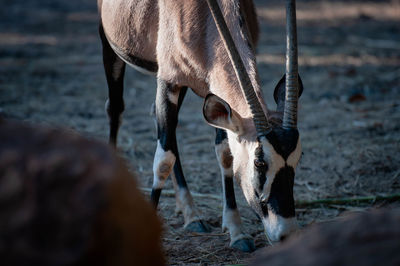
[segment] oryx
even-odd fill
[[[297,101],[302,89],[298,87],[297,60],[295,9],[294,1],[288,1],[288,49],[286,78],[282,78],[275,89],[274,96],[278,109],[273,112],[267,109],[260,87],[256,63],[255,46],[258,36],[258,24],[252,0],[189,0],[98,0],[100,16],[100,33],[103,45],[103,59],[109,90],[109,99],[106,104],[110,125],[110,142],[115,145],[124,105],[122,94],[124,72],[126,63],[145,72],[155,73],[157,77],[157,89],[155,107],[157,126],[157,146],[153,165],[154,177],[151,198],[156,207],[166,179],[171,174],[175,183],[177,206],[183,214],[186,228],[195,231],[206,231],[207,227],[198,217],[181,168],[175,134],[180,107],[188,87],[199,96],[204,98],[203,114],[207,122],[216,128],[216,152],[222,174],[224,200],[223,217],[223,228],[230,231],[231,246],[247,251],[255,250],[253,240],[241,229],[241,219],[236,205],[233,183],[233,176],[238,181],[249,204],[262,220],[268,237],[272,241],[278,241],[297,228],[294,209],[293,188],[295,169],[301,155],[301,147],[297,125]]]

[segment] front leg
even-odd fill
[[[251,252],[255,250],[254,240],[248,235],[243,232],[241,219],[237,207],[234,190],[232,164],[233,160],[229,146],[226,131],[222,129],[216,129],[215,149],[218,161],[221,169],[223,193],[223,217],[222,228],[224,231],[229,230],[231,241],[230,246],[237,249],[247,252]]]
[[[153,166],[154,177],[151,198],[153,203],[157,208],[162,189],[168,176],[172,173],[174,185],[176,193],[177,209],[183,213],[185,224],[185,229],[196,232],[205,232],[210,231],[208,227],[198,216],[194,206],[192,197],[186,183],[181,166],[177,145],[176,136],[176,128],[178,120],[178,113],[184,96],[186,92],[187,88],[169,84],[161,80],[158,80],[155,108],[157,123],[157,135],[158,141]]]

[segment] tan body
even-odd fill
[[[198,95],[204,98],[210,91],[225,100],[243,117],[250,117],[248,107],[237,83],[232,66],[205,1],[187,0],[183,1],[115,0],[99,0],[98,3],[103,27],[108,40],[122,58],[121,52],[127,55],[134,56],[158,64],[157,77],[171,83],[189,87]],[[259,91],[254,54],[250,49],[247,41],[242,38],[240,30],[232,30],[235,41],[245,60],[246,67],[251,74],[254,87]],[[250,34],[243,32],[243,34],[250,35],[250,43],[255,46],[258,36],[258,24],[252,1],[243,0],[241,3],[243,15],[246,19]],[[222,1],[221,6],[230,29],[239,29],[238,6],[234,1]]]

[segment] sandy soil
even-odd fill
[[[295,200],[302,200],[357,196],[390,195],[400,192],[400,1],[298,1],[298,19],[300,70],[305,89],[300,101],[299,125],[304,155],[298,168],[295,183]],[[6,117],[75,129],[87,136],[107,141],[108,125],[103,104],[107,97],[107,89],[102,65],[101,48],[97,32],[96,1],[28,0],[2,0],[4,8],[0,9],[0,113]],[[175,204],[173,194],[165,193],[161,196],[160,213],[165,222],[164,247],[170,264],[197,264],[212,265],[245,263],[252,255],[229,249],[229,236],[221,231],[221,184],[213,146],[214,130],[204,123],[201,113],[202,99],[189,92],[182,107],[177,134],[183,166],[190,189],[194,192],[213,196],[194,197],[205,220],[213,226],[212,234],[200,235],[187,233],[182,228],[183,218],[174,214]],[[154,123],[149,111],[154,100],[156,83],[154,78],[128,69],[124,92],[126,109],[119,137],[120,150],[140,176],[141,186],[149,188],[152,182],[152,162],[156,144]],[[270,106],[274,106],[271,90],[284,72],[284,8],[281,1],[260,1],[256,1],[261,26],[261,38],[258,48],[258,62],[263,90]],[[361,211],[376,206],[371,203],[357,206],[322,205],[317,207],[296,209],[300,225],[331,219],[346,211]],[[247,232],[254,236],[258,248],[267,246],[262,226],[247,205],[237,187],[238,203]],[[172,190],[172,185],[169,180],[166,190]]]

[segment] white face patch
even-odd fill
[[[285,162],[281,155],[278,154],[270,143],[264,138],[262,138],[261,142],[263,146],[264,157],[265,163],[266,161],[268,165],[268,169],[266,175],[266,182],[264,185],[262,192],[262,197],[268,199],[273,181],[274,181],[276,173],[282,168],[285,166]]]
[[[165,181],[168,177],[171,172],[175,162],[176,158],[174,154],[170,151],[164,151],[159,141],[157,143],[157,147],[156,152],[154,157],[153,168],[154,177],[153,178],[153,189],[159,189],[163,188]]]
[[[302,152],[302,150],[300,138],[299,138],[295,149],[289,156],[287,160],[287,165],[288,165],[294,168],[295,170],[300,159]]]

